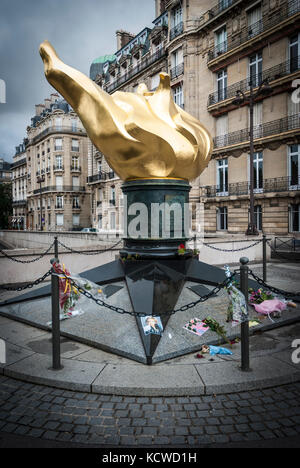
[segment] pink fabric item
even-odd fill
[[[254,307],[257,313],[261,314],[268,315],[273,312],[279,312],[287,309],[287,305],[284,302],[277,299],[273,299],[271,300],[267,300],[263,302],[260,304],[253,304]]]

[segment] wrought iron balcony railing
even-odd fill
[[[265,123],[258,126],[254,127],[254,139],[259,139],[267,137],[278,134],[282,134],[300,128],[300,114],[296,114],[291,116]],[[226,135],[219,136],[214,138],[214,144],[215,148],[220,148],[250,141],[249,127],[241,130],[230,133]]]
[[[300,10],[300,4],[299,0],[290,0],[284,5],[282,5],[281,9],[272,15],[265,15],[263,19],[254,24],[243,29],[240,34],[233,36],[228,37],[227,41],[221,44],[219,44],[209,51],[208,56],[208,62],[209,62],[228,51],[229,51],[243,44],[264,32],[265,32],[277,25],[280,29],[280,23],[299,12]]]
[[[25,164],[26,164],[26,158],[24,158],[11,164],[11,169],[13,169]]]
[[[87,183],[91,183],[99,181],[105,181],[106,179],[106,174],[101,172],[97,173],[99,174],[95,174],[91,176],[88,176],[87,179]]]
[[[71,165],[70,168],[71,171],[74,172],[81,172],[81,166],[75,166]]]
[[[130,69],[125,74],[109,85],[107,86],[106,91],[110,93],[117,88],[132,78],[136,75],[144,70],[157,61],[166,56],[166,52],[165,48],[162,48],[154,54],[145,56],[142,60],[140,64]]]
[[[171,41],[176,37],[183,33],[184,27],[183,22],[181,22],[179,23],[171,29],[170,30],[170,41]]]
[[[300,191],[300,176],[296,175],[291,177],[284,177],[268,179],[263,180],[260,188],[255,188],[253,192],[258,193],[285,192],[286,191]],[[217,186],[206,186],[206,194],[207,198],[223,197],[236,196],[249,195],[250,191],[250,182],[242,182],[238,183],[229,184],[225,187]]]
[[[25,199],[21,200],[17,200],[12,202],[12,205],[13,207],[24,206],[27,204],[27,200],[23,200]]]
[[[81,136],[85,136],[87,135],[84,129],[75,129],[74,127],[70,126],[63,126],[59,127],[55,126],[50,126],[28,141],[27,146],[34,144],[50,134],[59,134],[63,133],[81,135]],[[61,150],[56,148],[55,148],[55,150]]]
[[[50,186],[42,187],[40,191],[40,189],[35,189],[33,192],[33,194],[38,194],[46,192],[85,192],[86,190],[87,189],[83,186],[71,186],[63,185],[59,186],[57,185],[53,185],[55,186]]]
[[[54,171],[64,171],[64,166],[62,165],[54,165],[53,168]]]
[[[275,66],[263,71],[262,73],[258,74],[236,83],[232,85],[210,94],[208,100],[208,106],[210,106],[231,98],[235,98],[238,90],[245,92],[249,91],[250,87],[250,83],[251,79],[254,87],[260,86],[263,81],[267,79],[271,82],[281,78],[287,76],[300,70],[300,56],[293,59],[283,62]]]
[[[181,75],[184,73],[184,63],[182,63],[172,68],[170,71],[171,80],[172,80]]]

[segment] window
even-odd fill
[[[71,122],[72,131],[76,132],[77,130],[78,124],[77,119],[72,119]]]
[[[62,118],[58,117],[55,120],[55,129],[59,131],[62,129]]]
[[[219,55],[226,52],[227,50],[227,31],[225,26],[215,33],[215,45],[216,55]]]
[[[262,137],[262,133],[263,125],[262,127],[263,121],[263,104],[261,103],[255,103],[253,109],[253,116],[254,134],[254,138],[260,138]],[[249,123],[250,121],[250,108],[249,110]]]
[[[218,146],[226,146],[228,143],[228,115],[226,114],[216,119],[216,141]]]
[[[171,54],[171,78],[176,78],[174,77],[178,76],[183,73],[183,50],[181,46],[180,48],[179,48]]]
[[[111,212],[110,215],[110,228],[111,230],[115,230],[116,228],[116,216],[115,212]]]
[[[258,231],[262,231],[262,206],[260,205],[258,205],[254,207],[255,224]]]
[[[261,33],[263,30],[262,12],[261,5],[258,6],[248,11],[248,35],[249,39]]]
[[[217,191],[219,196],[221,195],[225,196],[228,195],[228,159],[225,159],[217,161]]]
[[[64,208],[63,207],[63,196],[56,196],[56,203],[55,208],[60,209]]]
[[[79,152],[79,140],[75,139],[72,139],[72,143],[71,148],[72,151]]]
[[[102,161],[98,161],[98,173],[102,173]]]
[[[294,204],[290,206],[289,213],[289,231],[292,232],[300,232],[300,204]]]
[[[290,189],[292,189],[299,190],[300,186],[300,145],[290,145],[289,148],[289,181]]]
[[[73,197],[72,205],[74,209],[75,208],[76,210],[76,208],[80,208],[79,197]]]
[[[63,168],[62,159],[62,155],[58,155],[55,157],[56,163],[55,169],[61,169]]]
[[[73,226],[79,226],[80,224],[80,215],[78,214],[73,214]]]
[[[73,190],[79,190],[79,184],[80,180],[79,177],[75,176],[72,177],[72,182]]]
[[[177,7],[172,10],[171,21],[172,28],[176,27],[177,26],[181,23],[182,23],[183,18],[182,17],[182,8],[179,4]]]
[[[259,152],[254,154],[254,159],[253,163],[254,167],[254,190],[257,192],[262,192],[263,190],[263,153]]]
[[[156,74],[152,76],[151,77],[151,91],[155,91],[157,88],[160,82],[160,76],[158,72],[157,74]]]
[[[72,168],[75,169],[79,169],[79,158],[76,156],[72,156]]]
[[[55,151],[63,150],[62,149],[62,139],[60,138],[56,138],[55,141],[55,149],[54,147]]]
[[[257,53],[256,53],[249,57],[249,79],[253,87],[257,87],[261,85],[262,81],[262,69],[263,65],[262,54],[261,52]]]
[[[219,0],[218,4],[219,12],[220,12],[232,5],[232,1],[234,0]]]
[[[290,72],[292,73],[300,69],[300,53],[299,55],[300,48],[300,33],[297,33],[290,38],[289,50],[290,68]]]
[[[228,228],[228,211],[227,207],[222,207],[217,209],[217,230],[227,230]]]
[[[224,69],[217,74],[217,85],[218,97],[218,101],[221,101],[226,99],[227,97],[227,69]]]
[[[63,186],[63,177],[61,176],[56,176],[56,189],[58,190],[62,190]]]
[[[177,105],[182,108],[184,108],[184,102],[183,85],[181,84],[178,85],[172,88],[174,100]]]
[[[103,218],[102,214],[99,214],[98,217],[98,228],[101,229],[102,229],[103,225]]]
[[[56,225],[59,226],[63,226],[64,224],[64,215],[62,214],[56,214]]]

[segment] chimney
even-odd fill
[[[51,99],[47,98],[44,100],[45,106],[46,109],[50,109]]]
[[[57,93],[53,93],[50,95],[50,99],[52,104],[56,102],[58,100],[59,96]]]
[[[37,104],[39,105],[35,105],[35,112],[36,116],[42,115],[41,114],[43,111],[45,107],[44,104]]]
[[[122,30],[118,30],[116,31],[117,45],[117,50],[119,50],[122,48],[132,40],[135,36],[134,34]]]

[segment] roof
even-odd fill
[[[103,64],[107,62],[107,61],[112,62],[116,59],[116,56],[114,55],[104,55],[99,57],[94,60],[93,60],[92,64],[96,64],[101,63]]]

